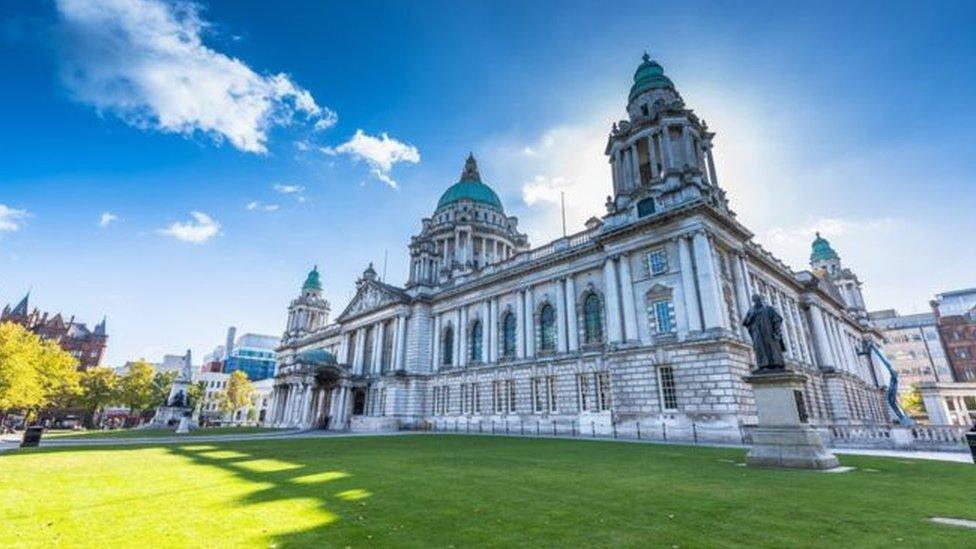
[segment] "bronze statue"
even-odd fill
[[[785,347],[782,336],[782,317],[772,306],[764,304],[762,297],[755,293],[752,298],[753,304],[743,321],[743,325],[748,329],[751,337],[756,358],[757,369],[761,371],[766,370],[785,370],[785,363],[783,354]]]

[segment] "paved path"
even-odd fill
[[[275,439],[361,437],[414,435],[419,434],[423,435],[488,436],[556,439],[600,442],[611,441],[645,444],[688,446],[695,446],[689,441],[666,442],[658,440],[646,440],[557,436],[538,437],[530,435],[479,434],[420,432],[364,433],[337,432],[318,430],[282,430],[264,433],[231,434],[215,435],[154,437],[136,438],[58,438],[42,439],[41,447],[89,447],[148,444],[189,444],[213,442],[253,441]],[[833,453],[843,455],[857,455],[907,459],[917,459],[964,463],[972,463],[971,455],[967,452],[954,452],[832,448]],[[13,440],[8,434],[0,442],[0,452],[18,447],[20,440],[20,434]],[[709,443],[702,442],[697,446],[747,449],[748,445]]]

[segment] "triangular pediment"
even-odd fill
[[[402,289],[375,281],[364,281],[354,297],[346,308],[337,318],[338,322],[394,304],[406,302],[408,298]]]

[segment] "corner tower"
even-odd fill
[[[627,103],[628,119],[613,124],[605,151],[611,166],[614,193],[607,203],[609,213],[625,213],[630,209],[639,218],[700,197],[728,213],[728,202],[718,183],[712,152],[713,133],[708,131],[706,124],[687,108],[671,80],[664,73],[663,67],[646,54],[635,72]]]
[[[867,313],[862,292],[862,284],[854,272],[842,266],[840,257],[827,240],[818,231],[813,242],[810,259],[810,265],[814,273],[819,277],[832,283],[837,289],[848,310],[860,319],[867,319]]]
[[[299,338],[309,333],[317,331],[328,323],[330,308],[328,301],[322,298],[322,286],[319,273],[316,265],[308,274],[302,286],[300,296],[292,301],[288,308],[288,319],[283,341]]]
[[[528,248],[527,236],[518,232],[518,218],[506,215],[498,195],[483,181],[475,158],[469,154],[459,179],[442,194],[431,217],[423,219],[421,233],[413,237],[410,244],[411,268],[408,287],[435,286],[460,274],[477,270],[505,260],[520,251]]]

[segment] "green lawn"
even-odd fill
[[[129,547],[350,547],[591,546],[960,547],[976,547],[976,531],[933,524],[925,520],[932,515],[976,519],[976,465],[845,456],[843,462],[858,469],[844,474],[746,468],[736,465],[745,455],[741,450],[568,440],[416,435],[388,437],[294,439],[173,445],[19,450],[0,457],[0,546]]]
[[[73,438],[119,438],[123,439],[134,438],[163,437],[184,436],[188,435],[176,435],[175,428],[146,428],[141,429],[96,430],[86,431],[50,431],[44,434],[42,438]],[[255,427],[210,427],[193,429],[189,432],[189,436],[204,436],[234,434],[247,434],[272,432],[278,429]]]

